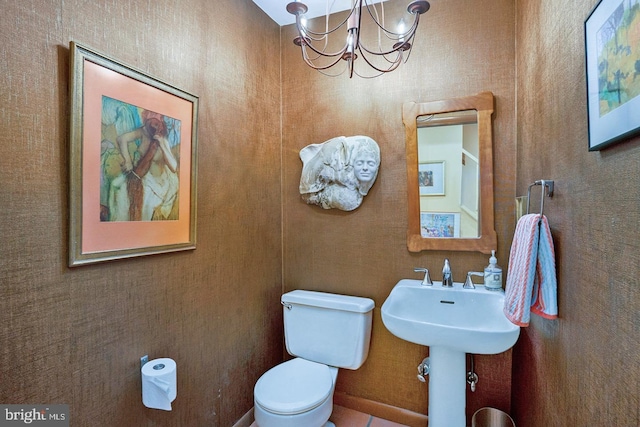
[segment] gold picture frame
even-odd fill
[[[105,261],[162,253],[196,249],[197,129],[198,97],[72,41],[70,47],[70,202],[69,263],[70,267]]]

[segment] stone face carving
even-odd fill
[[[374,140],[366,136],[354,136],[348,137],[340,136],[319,144],[312,144],[305,147],[299,152],[303,165],[299,188],[302,198],[309,204],[318,205],[325,209],[337,208],[346,211],[351,211],[359,207],[364,197],[375,182],[380,164],[380,148]]]

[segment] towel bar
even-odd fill
[[[540,215],[543,215],[544,208],[545,188],[547,191],[547,196],[552,198],[554,191],[554,180],[546,180],[538,180],[536,181],[528,187],[527,208],[527,214],[531,213],[530,212],[531,187],[538,185],[542,185],[541,204],[540,211]]]

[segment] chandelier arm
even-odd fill
[[[352,8],[349,14],[346,18],[333,28],[329,30],[328,27],[324,32],[320,32],[314,31],[300,23],[301,15],[296,15],[296,25],[298,29],[298,32],[301,32],[301,27],[303,30],[303,34],[311,34],[315,36],[319,36],[321,37],[326,36],[333,33],[343,27],[348,21],[351,16],[354,12],[356,8],[357,1]]]
[[[376,52],[372,52],[365,49],[359,49],[360,53],[365,59],[368,64],[370,62],[365,54],[365,53],[370,54],[378,58],[381,58],[387,62],[391,64],[396,64],[400,60],[397,58],[404,58],[404,52],[410,52],[411,49],[403,50],[398,49],[386,52],[383,54]],[[389,59],[389,56],[395,56],[393,60]],[[400,62],[406,62],[406,59]]]
[[[400,41],[394,45],[391,49],[386,51],[378,50],[375,51],[370,49],[362,43],[360,44],[359,48],[364,51],[373,55],[380,56],[385,56],[398,51],[410,51],[413,47],[413,41],[415,37],[417,28],[417,21],[407,32],[399,35],[404,41]],[[401,40],[400,38],[396,39],[394,38],[391,40]],[[397,33],[389,33],[392,34],[398,35]]]
[[[395,70],[402,62],[402,51],[398,51],[396,60],[394,61],[386,60],[391,64],[388,68],[384,69],[377,66],[372,63],[361,50],[361,56],[368,65],[372,68],[379,72],[384,73],[390,72]]]
[[[403,33],[399,33],[389,30],[375,18],[370,9],[370,7],[367,2],[366,8],[372,20],[376,25],[379,28],[390,38],[389,36],[403,37],[407,37],[409,34],[414,33],[417,29],[419,21],[420,14],[414,14],[414,20],[411,26],[407,31]]]
[[[343,74],[347,69],[347,67],[343,67],[341,71],[339,73],[335,74],[328,73],[323,70],[320,69],[318,70],[317,71],[322,74],[329,77],[337,77]]]
[[[365,6],[371,18],[376,25],[384,31],[386,32],[389,31],[385,29],[384,24],[384,14],[383,17],[383,23],[381,24],[379,20],[376,16],[378,15],[375,5],[371,4],[366,0],[365,1]],[[371,10],[372,8],[375,12],[375,17]]]
[[[347,70],[343,69],[340,73],[336,74],[331,74],[326,72],[322,70],[316,70],[320,73],[326,76],[331,77],[337,77],[343,74]]]
[[[382,55],[378,56],[380,57],[390,64],[394,64],[397,62],[407,63],[406,62],[406,61],[404,53],[400,56],[400,59],[398,59],[398,56],[400,52],[396,52],[396,59],[392,60],[391,60],[387,57],[391,55]],[[401,51],[404,52],[406,51]]]
[[[302,55],[303,59],[307,64],[307,65],[316,70],[325,70],[330,68],[337,64],[341,59],[342,61],[342,57],[338,57],[332,62],[327,65],[320,66],[313,63],[311,59],[310,60],[308,56],[305,48],[303,46],[302,51]]]
[[[403,55],[403,63],[406,63],[408,60],[411,54],[412,50],[413,49],[408,49],[410,50],[406,51],[406,55]]]
[[[305,51],[304,53],[308,59],[308,60],[312,62],[312,63],[320,58],[324,57],[321,55],[317,55],[313,58],[310,57],[308,53],[308,52]]]
[[[369,49],[361,43],[359,46],[359,50],[376,56],[384,56],[401,51],[411,50],[412,46],[413,36],[406,41],[401,44],[400,43],[395,47],[387,51],[374,51]],[[403,47],[409,45],[408,49],[403,49]]]
[[[338,26],[330,30],[329,30],[322,32],[318,32],[314,31],[307,27],[303,27],[302,25],[298,28],[298,32],[300,32],[300,28],[302,28],[302,32],[305,34],[311,34],[311,35],[323,37],[333,33],[340,29],[346,23],[346,19]]]
[[[319,37],[314,37],[316,36],[312,34],[311,36],[306,32],[303,31],[298,33],[300,37],[316,42],[322,42],[327,40],[328,39],[326,35],[323,35]]]
[[[354,70],[354,75],[355,73],[358,77],[366,79],[370,79],[378,77],[386,73],[382,72],[379,72],[376,74],[369,76],[363,75]]]
[[[385,24],[384,1],[380,3],[381,9],[381,22],[377,6],[374,4],[369,4],[368,0],[365,0],[366,7],[372,21],[377,27],[376,29],[378,34],[376,51],[381,52],[383,51],[381,38],[383,34],[387,40],[399,41],[407,35],[410,34],[413,28],[403,34],[393,32],[385,28]],[[365,46],[365,49],[373,54],[377,54]],[[395,43],[393,47],[395,51],[397,46]],[[390,62],[384,55],[384,59],[388,62]],[[375,15],[372,12],[372,8]]]
[[[303,45],[307,47],[317,54],[319,56],[332,58],[337,56],[339,60],[340,59],[347,49],[347,45],[340,50],[335,52],[329,53],[319,50],[312,45],[311,43],[303,42]]]

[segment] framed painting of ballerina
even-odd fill
[[[196,249],[197,130],[198,97],[193,95],[77,43],[71,41],[70,188],[70,266],[169,252]]]

